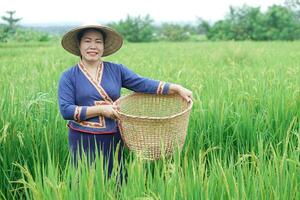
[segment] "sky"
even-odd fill
[[[15,17],[22,17],[21,24],[41,25],[56,24],[79,24],[95,22],[101,23],[116,22],[122,19],[125,19],[127,15],[134,16],[144,16],[148,13],[154,21],[159,23],[164,22],[195,22],[198,17],[213,22],[224,18],[224,16],[228,13],[230,5],[237,7],[245,4],[250,6],[259,7],[263,11],[273,4],[283,4],[285,0],[105,0],[87,0],[83,1],[65,0],[1,0],[0,7],[0,16],[6,15],[6,11],[15,10],[16,12]]]

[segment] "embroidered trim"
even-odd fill
[[[99,118],[99,122],[103,127],[104,129],[106,127],[105,120],[104,116],[101,116],[100,114]],[[95,101],[95,105],[107,105],[108,103],[104,101]]]
[[[102,123],[94,122],[84,121],[79,122],[77,123],[80,124],[82,126],[90,128],[105,128],[105,124],[103,125]]]
[[[116,130],[114,131],[102,132],[98,132],[83,130],[78,128],[74,128],[72,125],[68,124],[67,123],[67,127],[68,127],[73,130],[86,133],[93,134],[113,134],[117,132]]]
[[[76,119],[76,118],[78,110],[78,106],[76,106],[74,111],[73,118],[75,121]]]
[[[101,83],[97,83],[97,81],[92,78],[92,77],[84,66],[82,62],[79,62],[78,67],[79,65],[79,68],[88,79],[93,85],[101,96],[102,96],[102,98],[106,101],[113,103],[112,99],[110,98],[100,84]],[[102,69],[98,71],[102,72],[99,74],[99,81],[101,81],[103,69],[103,63],[102,63],[100,68],[102,68]]]
[[[90,128],[106,128],[105,117],[103,116],[99,116],[99,122],[82,121],[76,119],[78,118],[75,118],[75,121],[82,126]],[[105,101],[95,101],[94,104],[97,105],[106,105],[109,103]],[[81,106],[79,112],[79,118],[80,116],[81,110]]]
[[[163,92],[165,84],[164,82],[160,81],[158,86],[157,91],[156,93],[159,94],[163,94]]]
[[[74,120],[79,122],[80,121],[80,117],[82,109],[82,107],[80,106],[76,106],[74,113]]]
[[[80,121],[81,121],[80,116],[81,116],[82,108],[80,105],[78,109],[79,111],[77,116],[77,120]]]
[[[97,81],[100,86],[101,84],[101,82],[103,74],[103,67],[104,69],[103,61],[98,69],[97,74]]]

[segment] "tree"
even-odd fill
[[[15,32],[16,28],[16,23],[20,21],[23,18],[14,18],[13,15],[14,15],[16,11],[8,11],[6,12],[9,16],[10,17],[2,16],[1,18],[8,23],[9,29],[11,32]]]
[[[292,40],[297,39],[297,36],[299,32],[299,23],[294,16],[293,12],[287,8],[282,6],[278,6],[274,5],[274,6],[270,7],[267,12],[265,16],[266,16],[265,26],[267,31],[266,30],[266,35],[268,39],[273,40]]]
[[[268,8],[268,10],[264,13],[261,12],[259,7],[253,7],[245,6],[238,8],[230,7],[230,11],[226,18],[215,23],[213,26],[209,27],[207,34],[207,38],[213,40],[292,40],[299,39],[300,35],[300,20],[296,16],[296,15],[293,11],[286,7],[277,5],[275,5]]]
[[[170,41],[180,41],[187,40],[189,38],[189,34],[191,34],[187,31],[186,27],[183,27],[177,24],[167,23],[163,23],[161,27],[161,32],[162,38],[163,38]]]
[[[199,18],[197,19],[196,32],[199,34],[207,34],[209,31],[211,27],[208,21],[205,20],[201,18]]]
[[[0,42],[7,42],[9,37],[9,29],[7,25],[0,24]]]
[[[153,24],[152,26],[153,20],[149,17],[151,16],[147,15],[144,17],[139,16],[137,17],[132,17],[128,15],[126,19],[124,20],[120,20],[119,22],[110,24],[113,27],[124,36],[127,41],[132,42],[148,42],[152,40],[153,38]]]

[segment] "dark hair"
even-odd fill
[[[104,42],[105,42],[106,35],[105,32],[104,32],[101,30],[93,28],[88,28],[81,30],[77,35],[77,40],[79,44],[83,36],[87,31],[92,31],[90,30],[96,31],[102,34]]]

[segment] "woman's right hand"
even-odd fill
[[[119,119],[119,116],[116,110],[119,108],[117,106],[113,104],[108,104],[110,105],[99,105],[100,113],[102,116],[113,119]]]

